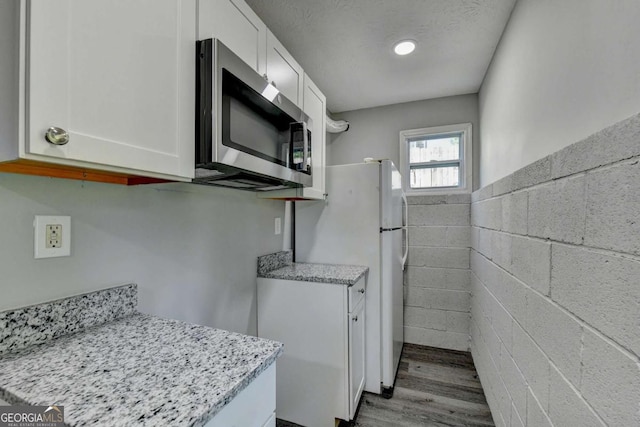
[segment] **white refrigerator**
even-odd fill
[[[366,296],[366,379],[365,390],[376,394],[387,393],[392,390],[403,344],[403,271],[407,256],[407,203],[402,187],[400,174],[390,159],[368,163],[332,166],[326,167],[326,184],[328,196],[325,202],[296,204],[295,219],[295,249],[297,262],[309,262],[364,265],[369,267]]]

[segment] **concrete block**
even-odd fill
[[[419,246],[442,247],[446,247],[446,237],[447,227],[441,226],[412,226],[408,228],[408,238],[410,246]]]
[[[594,171],[587,174],[587,194],[588,202],[586,214],[585,244],[591,246],[640,255],[640,160],[636,160],[618,164],[609,168]],[[640,141],[635,142],[640,146]]]
[[[416,307],[425,308],[424,293],[424,288],[420,287],[408,286],[404,286],[404,307]]]
[[[408,225],[413,226],[417,225],[428,226],[445,226],[449,225],[470,226],[470,205],[466,204],[438,204],[436,205],[410,205],[408,212]]]
[[[482,295],[487,293],[483,290],[484,286],[475,275],[472,275],[471,286],[471,308],[470,312],[471,316],[471,323],[472,325],[476,324],[479,319],[484,316],[482,301]]]
[[[491,314],[492,325],[496,333],[502,342],[508,353],[512,355],[512,319],[508,312],[504,309],[494,297],[492,297]]]
[[[472,203],[490,198],[493,196],[493,186],[494,185],[490,184],[472,193],[471,198]]]
[[[465,291],[456,291],[424,288],[425,306],[432,309],[454,311],[470,313],[470,293]]]
[[[513,358],[521,371],[529,387],[534,394],[545,413],[547,412],[549,397],[550,369],[549,359],[544,353],[526,333],[519,324],[514,323],[513,328]],[[530,424],[536,426],[538,424]]]
[[[420,247],[409,247],[408,266],[427,267],[452,268],[469,269],[469,249],[465,248],[442,248]]]
[[[450,194],[448,195],[437,195],[415,196],[407,196],[407,200],[409,205],[427,205],[450,204],[471,204],[471,194]]]
[[[500,274],[501,280],[497,281],[495,289],[493,292],[496,297],[514,319],[524,326],[526,321],[526,293],[528,292],[528,288],[520,281],[505,271],[501,271]]]
[[[407,195],[407,201],[408,205],[427,205],[446,204],[447,195],[435,195],[417,196],[413,196]]]
[[[536,427],[554,427],[546,412],[542,407],[539,402],[536,398],[536,396],[532,394],[531,390],[529,388],[527,398],[527,426]]]
[[[513,235],[511,243],[512,255],[511,267],[508,270],[515,276],[529,286],[544,294],[549,295],[550,272],[551,260],[551,243]]]
[[[551,180],[551,156],[547,156],[524,167],[513,173],[513,191],[519,190]]]
[[[502,230],[511,233],[525,235],[527,234],[528,208],[528,191],[520,191],[503,197],[502,206]]]
[[[511,427],[525,427],[525,424],[517,409],[513,403],[512,402],[511,419]],[[523,417],[526,417],[526,412],[527,411],[523,412]]]
[[[447,331],[442,331],[404,326],[404,334],[405,342],[415,344],[462,351],[468,351],[469,347],[469,335],[464,333],[459,333]]]
[[[445,246],[450,247],[456,247],[469,248],[471,245],[471,226],[450,226],[446,228],[446,242]]]
[[[441,310],[433,310],[414,307],[405,307],[404,314],[404,325],[409,326],[422,328],[439,330],[443,331],[446,330],[446,312]]]
[[[500,269],[496,265],[486,258],[473,250],[472,263],[472,270],[480,280],[482,282],[492,290],[495,284],[500,278]]]
[[[581,351],[582,327],[576,319],[544,297],[534,292],[527,292],[527,312],[526,329],[529,334],[545,353],[574,385],[580,385]]]
[[[475,335],[471,348],[474,364],[476,368],[493,417],[495,422],[500,410],[498,398],[495,392],[497,385],[496,383],[500,381],[500,377],[497,369],[491,358],[489,351],[486,344],[481,335]]]
[[[636,353],[640,355],[640,334],[638,330],[638,321],[640,310],[640,287],[638,283],[640,276],[640,261],[582,248],[553,244],[552,295],[553,300],[592,326]]]
[[[469,334],[470,326],[470,314],[465,312],[446,311],[446,330],[456,332]]]
[[[501,353],[504,348],[501,341],[493,328],[489,322],[485,319],[482,320],[484,321],[479,324],[482,337],[487,347],[491,360],[494,365],[499,366],[501,355]],[[498,377],[500,375],[497,373]]]
[[[526,414],[527,402],[527,383],[522,373],[507,351],[503,351],[501,355],[500,368],[500,373],[513,403],[520,414]]]
[[[450,194],[446,196],[446,200],[447,204],[470,204],[471,202],[471,194]]]
[[[414,326],[424,328],[425,320],[425,309],[420,307],[404,307],[404,319],[403,324],[406,326]]]
[[[640,155],[640,113],[600,131],[581,141],[573,144],[559,151],[552,155],[552,178],[557,178],[585,171],[590,169],[620,161],[631,157]]]
[[[470,226],[413,226],[409,228],[409,246],[416,246],[445,247],[459,247],[466,248],[470,247]]]
[[[471,248],[476,249],[474,250],[479,250],[479,237],[480,231],[481,229],[477,227],[471,227],[471,233],[470,242]]]
[[[478,252],[487,258],[491,260],[493,258],[492,249],[493,249],[492,244],[491,238],[492,230],[484,228],[480,228],[479,231],[479,247]]]
[[[587,404],[574,387],[568,382],[567,382],[556,368],[552,366],[551,371],[550,393],[549,404],[549,417],[555,426],[597,427],[601,427],[606,425]]]
[[[585,175],[578,176],[555,181],[536,188],[529,191],[528,204],[528,235],[577,244],[582,244],[585,231]]]
[[[511,266],[512,256],[512,237],[510,234],[492,231],[491,234],[491,253],[493,262],[504,269],[509,270]]]
[[[510,427],[510,422],[511,408],[512,402],[510,396],[504,383],[502,377],[498,376],[498,380],[495,382],[495,386],[494,391],[498,399],[499,414],[498,418],[502,417],[504,421],[501,420],[499,423],[505,422],[503,424]]]
[[[463,290],[468,291],[470,284],[470,271],[462,269],[429,268],[423,267],[408,267],[406,270],[405,283],[410,286],[455,290]]]
[[[509,175],[502,178],[492,184],[492,193],[493,197],[499,196],[511,192],[513,189],[513,175]]]
[[[609,426],[640,426],[640,366],[636,358],[632,357],[613,343],[609,342],[591,331],[585,330],[584,347],[582,360],[583,368],[581,391],[584,397]]]
[[[502,197],[498,197],[483,201],[478,202],[471,205],[471,221],[472,225],[498,230],[502,229]]]

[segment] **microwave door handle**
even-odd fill
[[[309,146],[310,141],[309,141],[307,129],[307,124],[306,122],[302,122],[303,142],[303,169],[308,171],[308,168],[310,168],[310,165],[308,164]]]

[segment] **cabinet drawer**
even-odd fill
[[[351,313],[353,310],[364,297],[366,289],[366,283],[364,275],[362,278],[358,280],[355,284],[348,288],[349,289],[348,302],[348,311]]]

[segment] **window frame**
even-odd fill
[[[449,125],[415,129],[406,130],[400,131],[399,135],[400,157],[400,170],[402,177],[402,185],[407,195],[426,195],[457,194],[466,194],[471,193],[472,187],[472,123],[462,123]],[[409,151],[408,147],[410,139],[414,139],[418,137],[432,137],[438,135],[452,134],[450,133],[461,133],[461,137],[460,176],[460,182],[458,186],[452,187],[440,187],[411,189],[409,180],[410,172]],[[434,167],[439,163],[451,163],[451,160],[446,162],[434,162]]]

